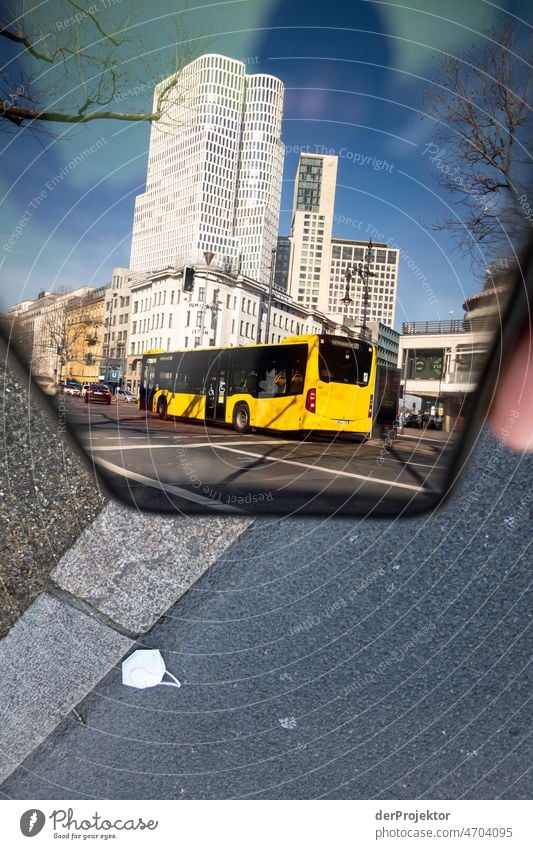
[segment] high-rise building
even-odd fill
[[[136,200],[130,266],[137,271],[149,272],[186,264],[205,263],[208,254],[212,267],[240,273],[263,282],[268,282],[273,250],[276,244],[280,205],[284,149],[281,138],[284,85],[278,78],[264,74],[246,75],[244,63],[221,55],[209,54],[200,57],[181,70],[166,95],[165,116],[159,123],[152,123],[146,189]],[[154,105],[169,86],[168,79],[155,86]]]
[[[289,276],[289,293],[297,303],[326,312],[328,304],[330,258],[338,156],[301,153],[295,181],[292,224],[290,237],[291,249]]]
[[[330,281],[326,313],[336,315],[343,313],[346,317],[348,322],[360,325],[371,322],[381,322],[389,327],[394,325],[398,277],[399,249],[390,248],[384,243],[373,243],[370,258],[368,256],[368,242],[362,241],[333,238],[331,242],[331,262],[329,274]],[[348,288],[349,303],[343,303],[346,293],[346,268],[350,268],[351,278]],[[369,273],[367,282],[364,271],[367,264]],[[365,305],[365,288],[367,296]],[[360,267],[362,273],[357,272]]]
[[[368,265],[368,280],[359,273],[360,263],[364,268],[367,258],[367,242],[336,238],[332,235],[334,216],[335,193],[338,157],[331,155],[300,154],[294,192],[288,291],[294,300],[309,308],[315,308],[336,320],[343,315],[347,324],[362,326],[376,320],[392,328],[394,322],[398,269],[399,251],[381,243],[374,245]],[[350,268],[349,301],[346,297],[346,271]]]

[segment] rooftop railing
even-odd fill
[[[459,319],[439,321],[428,321],[406,322],[402,324],[402,335],[430,334],[446,334],[463,333],[474,331],[493,330],[498,321],[498,314],[492,316],[467,317],[464,319]]]

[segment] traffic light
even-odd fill
[[[192,293],[194,288],[194,283],[195,269],[190,266],[185,266],[183,270],[183,291],[185,292]]]

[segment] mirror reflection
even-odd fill
[[[230,43],[223,26],[211,53],[193,44],[171,71],[147,78],[141,66],[134,66],[141,85],[110,93],[115,117],[93,110],[91,120],[35,156],[28,133],[60,113],[30,113],[25,89],[16,104],[6,101],[2,118],[15,128],[25,166],[19,185],[31,198],[23,215],[15,210],[3,257],[11,282],[4,297],[4,329],[43,390],[53,398],[61,421],[73,426],[83,447],[118,495],[142,509],[308,514],[388,513],[430,506],[441,491],[511,285],[520,223],[532,212],[512,158],[524,147],[527,64],[514,49],[525,35],[493,12],[468,49],[452,21],[404,51],[396,35],[423,13],[405,9],[400,20],[361,4],[357,29],[334,26],[337,6],[301,35],[301,52],[293,56],[288,11],[260,3],[273,28],[261,27],[262,49],[249,53],[251,35]],[[379,47],[397,51],[379,66],[370,61]],[[137,171],[119,183],[116,174],[130,160]],[[471,252],[470,261],[454,253],[454,239]],[[44,179],[35,163],[41,156],[52,174]],[[27,265],[32,255],[42,256],[39,274]],[[502,73],[501,85],[486,84],[493,73]],[[93,19],[79,22],[88,39]],[[121,9],[109,9],[111,30]],[[136,128],[150,124],[150,139]],[[127,130],[116,131],[117,113]]]
[[[358,272],[368,297],[348,301],[345,314],[319,324],[316,312],[299,307],[283,288],[264,286],[243,276],[197,263],[193,274],[175,269],[135,277],[128,269],[117,269],[109,286],[58,295],[50,292],[16,307],[9,313],[12,342],[31,353],[32,371],[37,382],[54,397],[59,412],[75,427],[82,444],[121,496],[142,508],[295,513],[351,513],[383,508],[397,510],[430,502],[443,483],[451,450],[463,427],[465,400],[474,390],[502,310],[510,274],[506,267],[490,268],[484,289],[464,300],[461,318],[406,322],[396,331],[382,320],[379,289],[395,291],[397,253],[371,243],[364,247],[365,265]],[[332,238],[331,277],[344,279],[344,300],[350,294],[350,259],[362,247]],[[236,322],[266,340],[233,345]],[[267,324],[271,329],[268,343],[265,336]]]

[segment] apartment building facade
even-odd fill
[[[394,327],[398,283],[399,249],[389,248],[386,243],[374,243],[369,252],[369,243],[363,241],[331,238],[331,256],[329,272],[329,289],[326,313],[334,315],[344,313],[347,321],[359,324],[373,322],[381,322],[390,327]],[[346,274],[348,268],[351,278],[347,287]],[[366,264],[369,272],[366,276]]]
[[[324,332],[333,330],[324,316],[295,304],[282,289],[273,289],[270,301],[270,319],[267,339],[267,318],[269,298],[269,287],[242,275],[233,275],[204,266],[196,271],[193,292],[184,292],[182,273],[171,268],[149,275],[131,284],[131,308],[126,375],[126,385],[136,392],[140,375],[140,365],[143,353],[151,349],[172,350],[222,346],[237,346],[279,342],[290,336]]]

